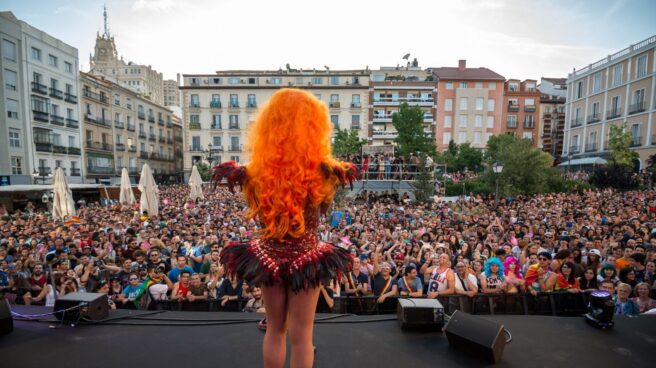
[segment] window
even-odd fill
[[[488,82],[488,88],[491,90],[496,90],[496,83],[494,82]]]
[[[638,90],[634,91],[633,102],[635,104],[640,104],[644,102],[645,96],[645,90],[643,89]]]
[[[41,50],[37,48],[33,47],[32,46],[31,51],[32,59],[41,61]]]
[[[636,74],[636,78],[640,78],[646,75],[647,73],[647,54],[645,54],[638,57],[637,62]]]
[[[7,117],[9,118],[18,119],[18,100],[8,99],[6,101]]]
[[[232,129],[239,129],[239,117],[240,116],[232,114],[234,115],[229,115],[229,128]]]
[[[190,115],[190,123],[199,124],[200,122],[199,115],[195,114],[191,114],[193,115]]]
[[[64,62],[64,71],[70,73],[73,71],[72,64],[68,62]]]
[[[474,132],[474,144],[481,144],[481,132]]]
[[[601,72],[599,72],[593,75],[592,92],[592,93],[596,93],[600,91],[601,89],[601,76],[602,78]]]
[[[476,98],[476,110],[483,110],[484,100],[483,98]]]
[[[212,78],[211,80],[213,84],[221,84],[222,82],[222,78]]]
[[[240,82],[240,78],[234,77],[232,77],[228,79],[228,83],[231,84],[239,84]]]
[[[338,76],[331,76],[330,79],[330,84],[333,85],[339,85],[340,79]]]
[[[22,173],[22,157],[15,156],[11,156],[11,170],[13,175],[21,175]]]
[[[532,132],[523,132],[522,137],[524,139],[531,140],[533,139],[533,135]]]
[[[483,118],[482,115],[476,115],[475,120],[475,127],[477,128],[481,128],[482,126],[482,122]]]
[[[445,111],[452,111],[453,100],[451,99],[445,99]]]
[[[17,73],[11,70],[5,69],[4,70],[4,75],[5,87],[6,89],[16,91],[17,81]]]
[[[458,144],[462,144],[466,142],[467,140],[467,133],[465,132],[458,132]]]
[[[238,96],[237,94],[231,94],[229,100],[229,106],[232,107],[239,107]]]
[[[196,107],[194,108],[200,107],[199,95],[197,94],[191,94],[190,99],[190,107]]]
[[[217,129],[221,129],[221,115],[219,114],[213,114],[212,117],[212,128]]]
[[[468,98],[464,97],[462,98],[460,98],[460,102],[459,107],[460,110],[467,110],[468,106]]]
[[[319,77],[313,77],[312,82],[312,84],[318,85],[322,84],[322,82],[323,78]]]
[[[451,140],[451,134],[450,132],[446,132],[444,133],[443,134],[443,144],[449,144]]]
[[[17,60],[16,59],[16,44],[8,40],[3,39],[2,42],[2,52],[3,58],[13,61]]]
[[[330,115],[330,117],[331,123],[332,123],[335,130],[339,130],[339,116],[337,115]]]
[[[192,151],[201,151],[201,149],[200,136],[192,136]]]
[[[351,128],[352,129],[359,129],[361,128],[360,123],[360,115],[352,115]]]
[[[640,135],[641,131],[640,124],[633,124],[631,129],[632,133],[633,141],[635,142],[640,139]]]
[[[255,94],[248,94],[247,99],[247,107],[249,107],[253,108],[257,106],[256,102],[256,98]]]
[[[453,82],[451,81],[447,81],[445,84],[445,88],[448,90],[452,90],[453,88]]]
[[[487,116],[487,128],[492,129],[494,128],[494,117],[492,116]]]
[[[468,121],[468,116],[466,115],[460,115],[460,120],[459,127],[467,127]]]
[[[278,85],[280,85],[282,81],[282,79],[278,77],[274,78],[271,78],[271,84]]]
[[[620,96],[613,96],[611,100],[611,110],[610,115],[613,116],[613,117],[618,115],[619,114],[620,104]]]
[[[58,58],[55,56],[50,54],[48,58],[48,63],[50,66],[57,67],[58,65]]]
[[[533,98],[527,98],[524,100],[525,106],[534,106],[535,104],[535,99]]]
[[[448,115],[446,116],[444,116],[444,128],[451,128],[452,126],[452,116]]]
[[[495,109],[495,100],[493,99],[488,99],[487,102],[487,111],[494,111]]]
[[[222,147],[222,137],[220,136],[213,136],[212,139],[212,145],[215,149],[216,148]]]
[[[20,148],[20,133],[18,130],[14,129],[9,129],[9,146],[13,148]]]
[[[460,81],[460,88],[464,88],[465,90],[467,87],[467,82],[462,81],[461,83]]]
[[[359,108],[361,107],[361,103],[360,96],[359,94],[353,94],[352,97],[351,107],[355,108]]]
[[[234,150],[239,150],[240,148],[240,141],[239,137],[230,137],[231,143],[231,149]]]
[[[582,98],[583,96],[583,81],[578,81],[576,85],[576,89],[575,94],[576,92],[576,98]]]
[[[475,82],[475,88],[481,88],[482,90],[483,86],[483,83],[481,82]]]
[[[132,109],[132,103],[131,98],[127,97],[129,98],[126,98],[126,108],[130,110]]]
[[[622,82],[623,64],[620,64],[613,67],[613,80],[612,87],[614,87],[619,86]]]

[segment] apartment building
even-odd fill
[[[163,83],[163,90],[164,106],[181,106],[180,101],[179,92],[180,94],[179,88],[179,84],[177,80],[165,80]]]
[[[0,133],[5,139],[4,144],[0,144],[0,185],[41,183],[52,184],[52,175],[56,167],[62,167],[69,177],[69,183],[82,183],[78,96],[78,53],[77,49],[18,19],[10,12],[0,12],[0,24],[2,84],[0,91],[1,105]]]
[[[639,159],[635,163],[635,170],[644,168],[650,155],[656,153],[656,134],[654,114],[656,80],[654,74],[656,64],[655,59],[656,39],[655,35],[595,62],[572,72],[567,79],[566,125],[565,140],[561,161],[566,165],[577,166],[599,161],[594,159],[607,157],[610,125],[620,126],[625,125],[632,135],[632,147],[639,155]]]
[[[183,84],[180,88],[183,113],[185,143],[184,156],[184,169],[186,176],[190,173],[192,165],[201,161],[216,163],[231,160],[239,162],[248,162],[249,156],[245,149],[248,127],[256,116],[259,107],[275,92],[282,87],[306,89],[328,105],[330,118],[335,129],[357,129],[363,139],[367,137],[368,109],[366,102],[369,95],[369,70],[315,70],[293,69],[287,66],[286,70],[230,71],[218,71],[214,74],[190,75],[183,75]]]
[[[87,182],[114,184],[120,182],[120,175],[123,168],[127,168],[132,181],[137,183],[143,163],[148,163],[157,181],[180,181],[182,161],[182,129],[179,119],[166,107],[158,105],[129,89],[122,87],[100,75],[88,73],[79,73],[83,92],[83,98],[85,150],[85,158],[87,166]]]
[[[503,96],[502,133],[508,133],[526,139],[530,140],[535,147],[539,146],[539,134],[542,130],[540,126],[539,112],[540,108],[540,93],[536,86],[537,80],[526,80],[522,81],[515,79],[509,79],[504,83]]]
[[[409,66],[407,67],[382,67],[378,70],[372,70],[369,91],[369,120],[371,124],[368,132],[370,144],[375,145],[390,145],[398,135],[392,123],[392,114],[398,112],[400,104],[407,103],[412,106],[419,106],[424,114],[423,121],[425,134],[434,138],[436,123],[435,119],[437,107],[437,84],[435,76],[429,70],[423,70],[417,66]]]
[[[556,161],[558,161],[563,148],[564,133],[565,127],[565,106],[567,91],[567,82],[566,78],[545,78],[543,77],[537,87],[541,94],[538,119],[540,119],[541,134],[539,137],[538,146],[544,151],[552,155]]]
[[[502,120],[503,116],[504,84],[506,78],[491,70],[483,67],[475,68],[468,68],[465,60],[459,60],[458,67],[441,67],[428,69],[436,76],[438,85],[437,92],[436,133],[436,147],[441,151],[447,148],[450,141],[452,140],[459,144],[469,142],[475,148],[485,148],[488,139],[493,135],[499,134],[504,129]]]

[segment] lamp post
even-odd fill
[[[571,165],[572,153],[570,152],[568,152],[568,175],[571,171]]]
[[[492,167],[493,171],[495,174],[495,180],[496,184],[495,189],[495,206],[498,206],[498,202],[499,182],[500,174],[501,174],[503,170],[503,166],[497,162],[495,162]]]

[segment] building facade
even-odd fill
[[[183,115],[185,143],[184,156],[184,171],[188,176],[194,163],[202,161],[216,163],[231,160],[239,162],[247,162],[249,157],[245,149],[249,124],[253,121],[260,106],[269,99],[272,94],[281,88],[301,88],[309,91],[328,106],[331,121],[335,128],[358,130],[362,139],[367,137],[368,116],[369,74],[368,70],[298,70],[287,67],[287,70],[267,71],[219,71],[215,74],[197,75],[183,75],[183,85],[180,89]]]
[[[72,183],[82,183],[78,93],[78,53],[77,49],[18,19],[10,12],[0,12],[0,21],[2,87],[0,93],[3,117],[0,121],[0,131],[6,141],[0,147],[0,185],[12,184],[52,183],[52,175],[56,167],[62,167]]]
[[[654,74],[656,64],[655,59],[656,39],[655,35],[569,74],[567,81],[566,123],[565,140],[561,158],[564,164],[578,165],[596,158],[608,157],[608,140],[611,125],[623,126],[632,133],[632,147],[639,155],[639,160],[635,164],[636,170],[644,168],[650,155],[656,153],[656,134],[654,114],[656,80]]]
[[[369,120],[371,124],[368,131],[370,144],[375,145],[393,144],[394,140],[398,135],[392,123],[392,114],[398,112],[400,104],[407,103],[412,106],[419,106],[424,113],[424,132],[433,138],[435,137],[435,119],[437,107],[436,103],[437,87],[436,77],[429,71],[423,70],[417,66],[399,67],[383,67],[379,70],[372,71],[369,90]]]
[[[522,81],[515,79],[509,79],[504,83],[503,96],[502,133],[509,133],[522,138],[530,140],[535,147],[539,147],[539,139],[541,130],[539,117],[540,105],[540,93],[536,86],[537,80],[526,80]]]
[[[452,140],[459,144],[469,142],[472,147],[484,149],[490,136],[496,135],[503,131],[503,115],[504,77],[486,68],[466,68],[466,60],[460,60],[458,67],[451,67],[429,68],[437,79],[438,86],[437,97],[436,130],[436,145],[439,151],[444,151]]]
[[[181,106],[180,101],[180,96],[179,85],[177,80],[165,80],[163,83],[163,90],[164,106]]]
[[[538,146],[544,151],[552,155],[558,165],[563,147],[565,124],[565,106],[567,91],[567,83],[566,78],[546,78],[542,77],[537,89],[541,92],[540,100],[539,115],[541,130]]]

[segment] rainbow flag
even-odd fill
[[[75,216],[71,216],[70,219],[64,222],[64,226],[69,227],[76,227],[80,226],[81,222],[79,218],[80,217],[73,215]]]

